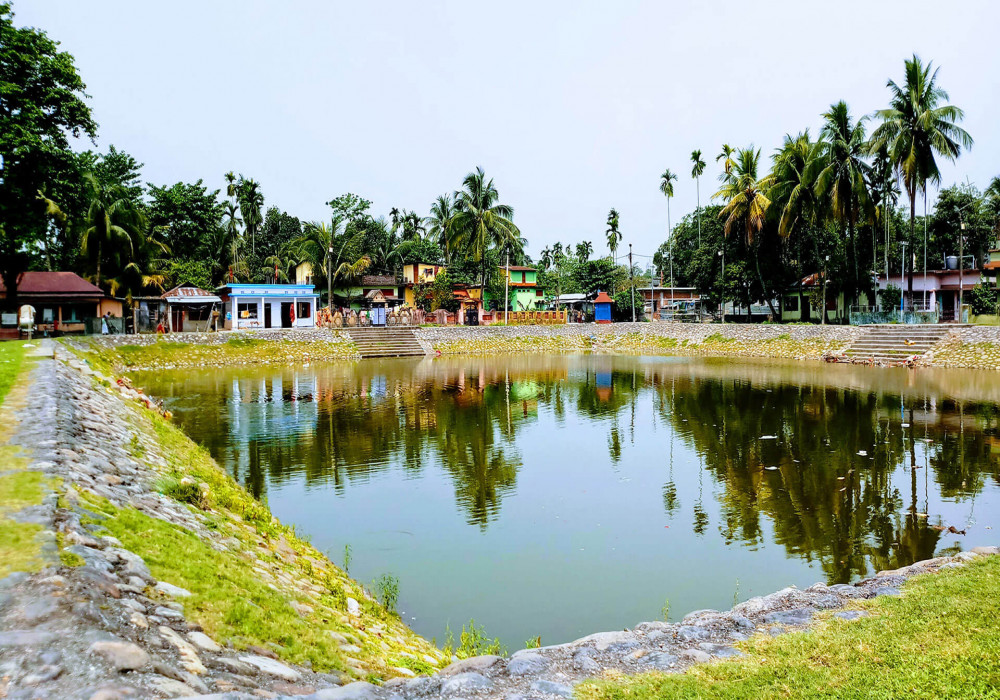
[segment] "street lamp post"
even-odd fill
[[[905,248],[907,244],[904,240],[901,244],[902,249],[901,260],[901,280],[900,291],[901,295],[900,308],[901,314],[904,310],[904,304],[905,300],[904,293],[902,287],[902,281],[905,276]]]
[[[632,244],[630,242],[629,247],[629,261],[630,283],[630,292],[632,315],[632,322],[635,323],[635,300],[634,296],[635,292],[634,284]]]
[[[828,271],[828,267],[830,256],[826,254],[824,263],[823,282],[823,299],[821,313],[821,325],[825,325],[828,312],[827,307],[827,293]]]
[[[328,310],[330,313],[332,319],[332,272],[330,268],[331,266],[333,251],[332,243],[328,248],[327,255],[327,266],[328,289]]]
[[[722,311],[721,316],[721,322],[725,324],[725,297],[724,293],[725,275],[725,268],[724,247],[718,251],[718,254],[721,258],[721,284],[722,288],[720,292],[720,298]]]

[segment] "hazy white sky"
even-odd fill
[[[267,202],[309,221],[328,218],[327,200],[349,190],[370,199],[377,214],[397,205],[425,214],[435,196],[458,188],[464,175],[481,164],[510,205],[533,255],[550,242],[588,240],[605,252],[604,222],[610,206],[620,210],[625,243],[648,255],[666,236],[666,204],[658,189],[659,175],[667,166],[681,175],[670,207],[673,221],[696,206],[689,153],[699,147],[709,165],[700,185],[703,204],[716,189],[718,147],[756,144],[768,155],[786,134],[808,127],[816,134],[822,111],[841,98],[859,115],[885,106],[887,78],[902,79],[903,59],[914,52],[940,66],[939,82],[966,113],[965,127],[977,142],[954,166],[944,166],[945,185],[968,178],[981,187],[1000,172],[1000,54],[994,38],[1000,11],[997,2],[717,2],[424,2],[187,1],[15,0],[16,23],[43,28],[77,59],[100,130],[99,147],[115,144],[145,163],[144,178],[156,184],[198,180],[222,188],[224,171],[233,170],[261,181]]]

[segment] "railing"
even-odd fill
[[[511,311],[506,313],[507,321],[507,325],[554,325],[567,323],[567,312],[564,310],[555,310],[553,311]],[[502,311],[496,313],[497,322],[502,320],[506,314]]]
[[[888,309],[866,306],[851,306],[849,312],[849,325],[898,324],[935,324],[941,320],[940,310],[936,308],[930,309],[928,304],[922,302],[909,305],[903,309],[895,308]]]

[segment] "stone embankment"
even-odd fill
[[[514,326],[422,328],[417,333],[443,355],[498,355],[532,353],[563,353],[586,352],[620,354],[656,354],[690,356],[727,356],[819,359],[826,353],[840,350],[848,346],[861,332],[858,327],[840,326],[755,324],[694,324],[659,322],[655,323],[573,324],[554,326]]]
[[[0,478],[29,475],[42,491],[31,505],[0,503],[0,520],[32,525],[19,568],[0,561],[0,695],[8,700],[59,698],[90,700],[188,697],[202,694],[247,691],[249,697],[302,696],[363,679],[411,677],[444,664],[444,655],[412,632],[318,552],[302,542],[213,465],[214,475],[194,468],[208,456],[142,402],[143,396],[96,373],[74,357],[44,361],[13,391],[3,406],[5,434],[0,437]],[[179,455],[164,441],[172,435],[188,451]],[[18,543],[2,542],[14,552]],[[197,478],[181,475],[190,468]]]
[[[961,368],[1000,369],[1000,326],[973,326],[959,328],[946,340],[924,357],[927,363],[936,366]]]

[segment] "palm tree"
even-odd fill
[[[551,266],[553,262],[553,252],[551,248],[547,247],[541,251],[539,261],[541,266],[543,270],[548,270]]]
[[[225,174],[227,196],[234,202],[238,191],[238,181],[236,176],[231,170]]]
[[[670,219],[670,200],[674,195],[674,190],[673,181],[677,180],[678,176],[668,169],[666,169],[661,176],[659,190],[663,193],[667,200],[668,234],[668,239],[670,241],[672,229]]]
[[[716,162],[723,161],[723,170],[719,177],[720,182],[726,183],[730,179],[734,163],[733,156],[737,150],[728,144],[722,144],[721,151],[716,157]]]
[[[576,245],[576,253],[578,258],[581,263],[587,262],[590,258],[593,252],[593,244],[589,241],[584,241]]]
[[[821,169],[816,176],[815,189],[817,196],[830,200],[832,217],[842,225],[846,224],[852,261],[852,276],[849,288],[849,298],[855,300],[859,287],[858,253],[855,229],[860,214],[868,214],[870,210],[870,200],[867,184],[870,168],[865,159],[869,151],[864,125],[865,118],[854,121],[845,102],[839,101],[823,114],[824,123],[820,136],[826,142],[823,148]]]
[[[461,251],[468,257],[482,264],[482,283],[484,290],[488,282],[487,254],[491,248],[502,248],[520,240],[520,231],[512,220],[514,211],[511,206],[499,202],[499,195],[492,179],[487,180],[482,167],[477,167],[476,171],[468,174],[463,181],[463,189],[454,194],[455,211],[447,246],[454,251]]]
[[[221,268],[223,273],[230,270],[235,274],[246,274],[245,266],[241,252],[242,238],[240,228],[243,220],[239,218],[237,205],[232,202],[227,202],[224,209],[223,236],[218,242],[218,246],[216,252],[221,263]]]
[[[343,240],[344,219],[338,216],[333,218],[329,225],[325,223],[309,222],[304,225],[302,235],[292,241],[289,246],[292,256],[298,260],[309,262],[315,271],[319,271],[322,277],[326,279],[329,291],[335,282],[353,282],[371,266],[371,260],[367,254],[353,260],[345,257],[350,240]],[[332,298],[328,298],[328,305],[332,304]]]
[[[758,180],[760,149],[755,150],[752,146],[746,149],[740,149],[736,152],[730,182],[725,183],[713,197],[722,198],[726,203],[719,216],[724,219],[724,233],[727,237],[735,230],[741,229],[746,239],[747,247],[752,249],[754,243],[765,223],[765,216],[771,202],[765,193],[769,190],[773,182],[773,178],[770,174]],[[754,254],[758,276],[773,317],[778,316],[759,267],[759,254]]]
[[[83,255],[90,258],[95,262],[94,283],[100,287],[102,280],[102,263],[107,259],[115,263],[115,268],[120,269],[133,261],[136,251],[135,243],[145,232],[145,219],[121,186],[104,187],[89,171],[84,177],[90,198],[87,216],[88,227],[83,233],[81,244]]]
[[[263,222],[262,211],[264,200],[259,183],[252,179],[245,179],[241,176],[237,185],[236,194],[239,201],[239,205],[246,233],[251,237],[251,249],[255,254],[255,237],[256,233]]]
[[[608,228],[606,230],[607,242],[610,252],[611,261],[614,262],[615,258],[615,254],[619,243],[622,239],[622,234],[619,230],[619,214],[614,207],[609,212],[606,222]]]
[[[692,176],[696,181],[696,207],[698,226],[698,237],[699,247],[701,244],[700,206],[700,176],[703,174],[706,164],[702,159],[702,151],[697,149],[691,152],[691,160],[693,164],[692,172]]]
[[[956,124],[964,118],[964,112],[958,107],[941,103],[948,100],[948,93],[936,84],[937,71],[930,62],[925,66],[915,53],[904,65],[905,80],[901,86],[890,79],[887,83],[890,93],[890,108],[877,111],[875,115],[883,121],[873,134],[870,148],[872,153],[885,146],[903,184],[910,202],[910,221],[909,250],[915,250],[915,203],[917,192],[925,188],[928,180],[936,184],[940,182],[940,173],[935,158],[935,153],[953,162],[960,155],[962,147],[971,148],[973,141],[970,135]],[[913,271],[910,267],[907,284],[911,302],[913,297]]]
[[[439,196],[431,206],[429,216],[424,219],[427,230],[427,235],[445,251],[446,261],[450,262],[448,246],[448,231],[454,212],[452,201],[449,195],[445,194]]]

